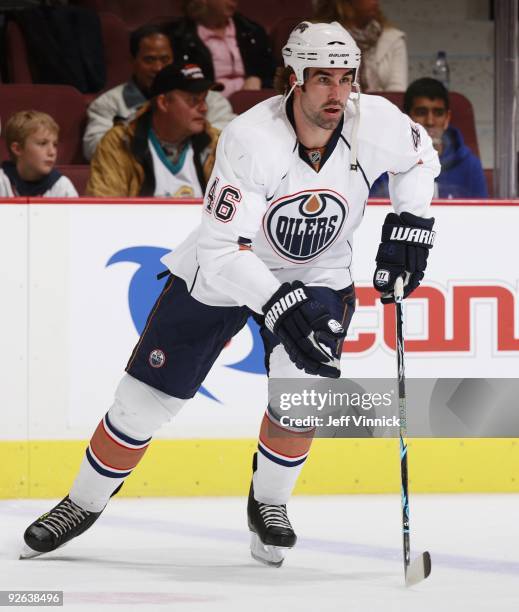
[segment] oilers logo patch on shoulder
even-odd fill
[[[348,214],[348,205],[343,196],[333,191],[324,189],[304,191],[283,197],[273,202],[263,219],[263,227],[267,240],[276,253],[287,260],[296,263],[306,263],[316,258],[329,248],[337,239],[341,232]]]

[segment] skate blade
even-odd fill
[[[431,558],[429,552],[424,552],[410,564],[407,570],[405,580],[407,586],[411,586],[420,582],[428,577],[431,572]]]
[[[45,554],[44,552],[40,552],[35,550],[24,544],[19,556],[19,560],[28,559],[32,558]]]
[[[263,544],[259,537],[256,533],[251,533],[251,542],[250,549],[252,558],[261,563],[269,566],[278,568],[282,566],[285,556],[286,548]]]
[[[26,544],[24,544],[19,556],[19,560],[29,559],[37,557],[59,549],[68,544],[68,542],[65,542],[51,551],[45,551],[43,552],[37,551],[31,548]]]

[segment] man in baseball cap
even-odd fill
[[[182,65],[170,64],[162,69],[156,76],[152,84],[150,91],[151,97],[166,93],[173,90],[180,90],[192,93],[201,93],[210,90],[219,91],[223,90],[223,85],[206,78],[198,65],[194,64],[188,64]]]
[[[91,175],[87,188],[87,194],[98,197],[150,196],[193,197],[203,197],[206,185],[212,170],[219,131],[208,124],[206,98],[208,91],[221,89],[221,85],[206,78],[199,66],[192,64],[171,64],[164,67],[156,76],[150,88],[150,101],[133,120],[126,124],[116,126],[109,130],[98,146],[91,165]]]

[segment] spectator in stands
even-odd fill
[[[449,125],[451,116],[448,91],[442,83],[435,79],[426,77],[414,81],[405,92],[404,101],[404,112],[410,116],[414,121],[424,126],[431,137],[433,142],[433,146],[437,149],[441,165],[441,172],[436,180],[439,198],[488,198],[486,181],[480,160],[464,143],[461,132],[456,128]]]
[[[132,32],[130,39],[130,50],[132,58],[132,79],[104,93],[91,103],[87,111],[88,121],[83,140],[83,151],[86,159],[91,159],[99,142],[106,132],[118,121],[122,121],[128,118],[144,105],[149,96],[149,90],[154,78],[161,69],[173,61],[173,54],[168,36],[164,28],[156,25],[145,25]],[[222,130],[235,116],[229,103],[221,93],[209,90],[207,98],[208,112],[207,118],[213,127]]]
[[[347,29],[355,40],[362,53],[362,61],[360,67],[360,84],[362,91],[403,91],[407,88],[408,72],[408,60],[405,34],[391,25],[381,12],[378,0],[317,0],[314,21],[325,22],[338,21]]]
[[[5,197],[19,196],[34,197],[78,197],[77,191],[70,180],[55,169],[59,132],[59,127],[52,117],[44,112],[31,111],[19,111],[9,118],[5,126],[5,138],[10,159],[2,163],[0,174],[0,196]]]
[[[464,143],[461,132],[456,128],[449,125],[451,115],[448,92],[444,85],[436,79],[426,77],[414,81],[404,93],[404,112],[410,116],[412,120],[424,126],[432,140],[435,148],[438,152],[442,171],[435,181],[435,197],[446,198],[487,198],[488,194],[486,181],[480,160]],[[388,197],[387,175],[383,175],[374,184],[369,194],[373,197]]]
[[[276,64],[271,51],[268,37],[263,27],[236,12],[238,0],[183,0],[183,10],[185,17],[172,24],[170,30],[175,56],[183,61],[200,65],[207,77],[223,84],[226,98],[238,90],[257,90],[271,87]]]
[[[191,64],[180,66],[170,64],[162,69],[154,80],[150,90],[151,99],[130,123],[116,125],[106,133],[96,150],[91,165],[91,174],[86,194],[98,197],[121,197],[152,196],[177,197],[202,197],[213,166],[219,132],[206,122],[207,108],[206,99],[208,91],[218,85],[205,77],[199,67]]]

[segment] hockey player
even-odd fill
[[[90,527],[143,455],[155,432],[178,412],[188,398],[193,397],[226,342],[242,328],[251,313],[261,325],[269,376],[278,378],[314,376],[339,377],[342,345],[354,309],[355,293],[350,270],[353,232],[362,220],[370,186],[383,171],[390,172],[390,191],[394,212],[388,214],[383,226],[374,280],[384,302],[391,302],[395,279],[404,275],[406,296],[418,286],[423,276],[433,234],[429,206],[440,164],[428,134],[384,98],[359,94],[357,81],[361,53],[349,34],[338,23],[318,24],[303,22],[294,29],[283,51],[285,67],[278,79],[283,95],[266,100],[234,120],[222,133],[218,146],[215,166],[205,194],[201,225],[178,249],[163,259],[172,273],[150,316],[116,392],[115,401],[95,431],[71,491],[57,506],[30,525],[25,533],[25,557],[53,550]],[[311,438],[304,431],[284,429],[268,409],[262,421],[247,509],[253,558],[280,567],[286,550],[294,545],[297,539],[287,515],[286,504],[310,450]]]

